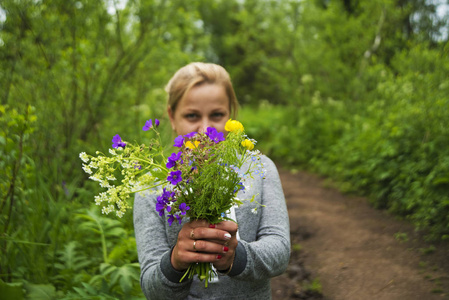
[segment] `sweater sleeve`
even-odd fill
[[[277,168],[269,158],[262,156],[266,171],[266,178],[262,180],[261,197],[261,203],[265,206],[260,208],[258,213],[262,213],[257,231],[256,241],[250,242],[243,240],[239,241],[239,248],[244,248],[245,251],[238,251],[237,255],[246,253],[246,261],[246,265],[240,274],[233,276],[235,279],[247,281],[259,280],[274,277],[281,274],[286,270],[290,256],[290,235],[288,214],[284,195]]]
[[[155,195],[140,193],[135,196],[133,212],[134,214],[134,224],[136,239],[137,249],[141,270],[141,287],[147,299],[185,299],[189,293],[190,287],[192,280],[185,279],[182,283],[178,282],[185,273],[174,270],[170,262],[170,258],[172,249],[168,242],[165,229],[164,218],[160,217],[156,211],[155,206]]]

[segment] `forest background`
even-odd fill
[[[342,191],[367,196],[374,206],[409,220],[431,240],[449,240],[449,30],[447,10],[448,1],[400,0],[305,0],[301,1],[237,0],[130,0],[126,1],[50,0],[1,0],[0,10],[0,294],[15,299],[141,299],[139,275],[131,213],[120,219],[102,216],[92,197],[100,190],[82,170],[78,153],[110,149],[112,136],[118,133],[127,140],[143,141],[146,137],[140,129],[148,118],[160,118],[164,139],[169,142],[173,137],[165,116],[165,83],[178,68],[192,61],[206,61],[221,64],[230,72],[241,107],[239,116],[249,135],[259,141],[258,147],[280,164],[312,171],[331,178]]]

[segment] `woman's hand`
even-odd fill
[[[224,221],[217,224],[210,224],[204,220],[197,220],[185,224],[179,233],[177,243],[173,250],[171,258],[171,263],[174,268],[179,271],[183,271],[187,269],[191,263],[204,262],[212,263],[219,270],[225,270],[229,268],[234,260],[235,252],[238,242],[236,238],[236,234],[238,227],[236,223],[231,221]]]

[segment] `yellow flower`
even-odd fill
[[[199,147],[197,146],[201,143],[198,141],[194,141],[194,143],[190,142],[192,141],[187,141],[185,144],[186,148],[193,149],[197,147]]]
[[[240,144],[248,150],[252,150],[254,148],[254,144],[251,140],[247,139],[246,139]]]
[[[230,132],[233,131],[243,130],[242,131],[244,130],[243,124],[238,121],[230,119],[226,122],[225,126],[225,130]]]

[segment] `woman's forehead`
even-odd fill
[[[220,85],[214,84],[208,84],[195,87],[188,91],[184,97],[183,97],[178,105],[178,108],[189,109],[215,108],[219,108],[224,107],[229,108],[229,100],[224,87]]]

